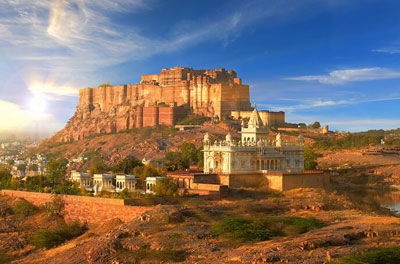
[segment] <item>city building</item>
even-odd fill
[[[93,188],[95,192],[95,193],[103,191],[107,191],[111,192],[115,191],[115,187],[113,184],[113,178],[114,178],[112,174],[94,174],[93,177]]]
[[[134,175],[116,175],[116,182],[115,191],[118,192],[122,191],[125,189],[127,189],[129,191],[134,191],[136,188],[137,181]]]
[[[89,173],[83,173],[75,171],[72,171],[71,174],[71,178],[70,176],[71,181],[76,182],[78,183],[80,188],[84,188],[87,190],[91,191],[93,186],[93,182],[92,175]]]
[[[146,186],[145,193],[148,194],[155,194],[155,193],[154,189],[157,183],[158,182],[166,177],[156,176],[154,177],[146,177]]]
[[[290,189],[306,187],[313,188],[323,188],[329,185],[329,176],[321,171],[308,171],[304,170],[304,139],[301,135],[295,140],[290,141],[284,140],[279,132],[275,137],[270,137],[269,129],[263,122],[257,110],[258,109],[254,109],[246,125],[242,119],[241,132],[241,140],[234,140],[230,134],[226,135],[225,140],[212,142],[208,133],[205,134],[203,139],[204,149],[204,172],[192,172],[188,171],[180,172],[172,172],[168,173],[168,177],[172,178],[181,190],[190,193],[204,194],[219,193],[219,194],[226,193],[225,187],[230,188],[241,188],[245,187],[254,188],[264,187],[272,190],[283,191]]]

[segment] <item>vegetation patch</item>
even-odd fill
[[[156,263],[177,262],[181,262],[185,260],[187,256],[187,252],[182,250],[174,250],[168,249],[162,250],[140,249],[141,250],[130,251],[124,250],[119,252],[119,257],[124,258],[135,259],[135,263],[141,263],[141,261],[153,261],[151,263]]]
[[[35,206],[31,203],[23,199],[19,201],[13,206],[12,207],[12,211],[18,216],[22,217],[26,217],[32,215],[37,211],[37,207]]]
[[[255,218],[233,217],[227,217],[213,224],[212,229],[213,234],[221,237],[230,239],[239,242],[254,242],[267,240],[274,236],[284,236],[304,233],[314,229],[326,226],[326,223],[314,218],[290,217],[265,217]]]
[[[61,224],[56,228],[52,230],[37,230],[33,235],[30,240],[30,244],[31,244],[38,248],[44,248],[48,249],[59,245],[66,241],[67,241],[83,234],[87,229],[86,225],[82,225],[78,222],[75,222],[71,224],[64,224],[66,223]]]
[[[379,248],[360,254],[354,254],[346,256],[340,259],[337,263],[344,264],[384,264],[382,263],[389,264],[396,264],[400,263],[400,246],[395,246],[393,247]]]
[[[206,117],[197,115],[188,115],[188,116],[178,122],[178,125],[201,125],[206,122],[211,120],[211,118],[210,117]]]

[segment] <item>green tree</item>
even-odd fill
[[[187,168],[190,165],[196,164],[198,160],[198,159],[197,155],[198,151],[196,147],[193,143],[189,143],[185,142],[180,146],[180,150],[181,156]]]
[[[167,152],[164,159],[164,164],[165,168],[169,171],[181,170],[187,167],[187,165],[184,160],[181,154],[181,152],[177,152],[169,151],[171,152]]]
[[[1,165],[0,166],[0,189],[6,189],[10,187],[12,179],[12,176],[10,172],[5,166]]]
[[[15,163],[16,162],[12,159],[9,159],[6,161],[8,165],[13,166]]]
[[[91,157],[88,162],[88,170],[89,170],[91,174],[103,173],[109,170],[109,168],[101,157],[95,156],[96,157]]]
[[[312,169],[316,169],[317,165],[317,162],[318,154],[314,152],[312,148],[310,147],[305,147],[304,152],[304,165],[305,169],[311,170]]]
[[[317,129],[321,128],[321,126],[320,122],[316,121],[314,123],[310,124],[310,128]]]
[[[48,179],[52,186],[54,186],[59,183],[65,178],[68,161],[64,158],[59,158],[61,159],[54,159],[49,161],[46,165],[46,178]]]
[[[113,171],[116,172],[128,174],[133,172],[133,169],[140,166],[143,166],[142,162],[135,157],[133,156],[127,156],[126,158],[119,162],[113,167]]]
[[[204,155],[202,149],[203,151],[203,147],[200,147],[197,151],[197,164],[199,168],[203,168],[204,166]]]
[[[139,166],[134,168],[133,170],[133,174],[138,177],[139,177],[139,183],[138,181],[139,186],[144,186],[145,179],[148,177],[163,175],[166,173],[162,171],[163,170],[157,168],[154,166],[150,164],[149,165],[143,166]]]
[[[157,195],[164,196],[173,196],[177,194],[178,187],[171,179],[167,178],[163,178],[157,182],[155,186],[154,191]]]

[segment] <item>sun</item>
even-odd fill
[[[41,95],[37,94],[36,94],[30,99],[29,110],[30,112],[33,117],[37,118],[41,116],[45,113],[46,109],[47,102],[45,97]]]

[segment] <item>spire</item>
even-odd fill
[[[254,109],[251,115],[248,123],[248,127],[251,128],[258,128],[263,127],[263,123],[257,110],[256,105],[255,105]]]

